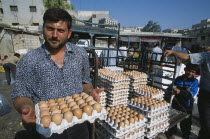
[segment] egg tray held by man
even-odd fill
[[[61,134],[64,130],[77,124],[83,123],[85,121],[94,122],[94,120],[98,118],[102,120],[106,118],[107,113],[105,109],[98,103],[94,100],[93,101],[93,97],[83,92],[80,94],[75,94],[72,96],[66,96],[65,98],[51,99],[47,101],[41,101],[37,104],[35,105],[36,117],[36,121],[37,125],[36,128],[38,132],[46,137],[50,137],[53,133],[56,133]]]

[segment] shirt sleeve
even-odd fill
[[[193,97],[198,93],[198,80],[196,78],[195,81],[194,81],[190,90],[190,94],[191,93]]]
[[[13,87],[11,95],[12,101],[14,101],[16,97],[27,97],[31,98],[32,96],[32,95],[28,89],[28,82],[30,82],[30,78],[29,76],[30,70],[29,72],[30,67],[29,69],[26,63],[25,63],[23,59],[21,59],[17,66],[16,79],[14,87]]]
[[[204,59],[204,56],[203,58],[202,53],[193,53],[195,54],[190,54],[190,60],[192,64],[199,64],[203,63]]]
[[[91,84],[90,73],[89,59],[87,53],[88,52],[85,52],[83,60],[83,64],[82,75],[83,75],[82,79],[83,83],[86,83]]]

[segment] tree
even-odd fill
[[[158,23],[151,20],[146,24],[148,25],[144,26],[145,27],[141,30],[144,32],[161,32],[161,27]]]
[[[75,8],[75,6],[71,4],[68,3],[68,0],[43,0],[44,5],[45,9],[56,8],[60,8],[66,10],[72,10],[72,12]]]

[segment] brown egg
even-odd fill
[[[89,105],[87,105],[83,107],[83,112],[84,112],[89,116],[93,115],[92,114],[92,110],[93,110],[91,106]]]
[[[117,123],[121,122],[120,119],[115,119],[114,122],[115,124],[119,124]]]
[[[88,96],[85,100],[86,103],[90,101],[91,100],[93,100],[93,97],[92,96]]]
[[[40,123],[43,124],[44,128],[48,128],[51,122],[51,119],[49,115],[46,115],[42,117]]]
[[[73,117],[73,116],[72,112],[68,111],[63,114],[64,119],[66,119],[68,123],[72,121]]]
[[[125,125],[128,126],[130,125],[130,122],[127,120],[125,120]]]
[[[49,111],[51,112],[56,109],[58,109],[58,107],[56,106],[51,106]]]
[[[76,102],[73,101],[73,102],[68,103],[68,107],[71,108],[72,106],[76,105]]]
[[[110,111],[110,107],[108,107],[107,106],[106,111]]]
[[[72,97],[70,96],[66,96],[64,100],[66,101]]]
[[[90,100],[88,103],[88,105],[92,105],[96,103],[96,101],[94,100]]]
[[[44,110],[40,112],[40,116],[41,118],[46,115],[50,116],[50,114],[49,110]]]
[[[56,103],[60,103],[58,102],[63,101],[63,98],[58,98],[56,101]]]
[[[62,100],[58,102],[58,104],[59,106],[66,103],[64,102],[66,101]]]
[[[129,122],[132,124],[136,123],[135,122],[134,118],[129,118]]]
[[[58,105],[54,102],[50,103],[49,102],[49,107],[56,105],[54,106],[56,106]]]
[[[77,117],[79,119],[83,118],[82,117],[82,110],[78,108],[73,111],[73,115]]]
[[[77,97],[79,97],[79,94],[73,94],[72,98],[75,99]]]
[[[81,97],[78,97],[74,98],[74,101],[76,102],[82,99]]]
[[[140,121],[139,120],[137,116],[135,116],[133,117],[136,122]]]
[[[138,119],[142,119],[141,120],[143,119],[143,115],[142,114],[138,114]]]
[[[70,98],[66,101],[67,104],[74,101],[74,99]]]
[[[81,99],[77,101],[78,106],[79,105],[84,103],[86,102],[82,99]]]
[[[90,96],[87,94],[86,94],[81,97],[84,99],[85,99]]]
[[[112,117],[112,113],[109,113],[108,116],[109,118]]]
[[[44,103],[40,104],[39,108],[41,109],[44,108],[48,108],[48,104],[47,103]]]
[[[60,105],[59,108],[61,110],[66,107],[68,106],[64,103],[65,104]]]
[[[78,106],[81,108],[81,109],[88,104],[84,103],[83,103]]]
[[[81,98],[83,96],[87,93],[84,92],[83,91],[80,95]]]
[[[41,104],[45,104],[47,102],[45,101],[40,101],[38,105],[40,106]]]
[[[53,114],[59,113],[60,114],[61,113],[59,109],[54,109],[51,113],[51,115],[55,115]]]
[[[69,111],[71,110],[67,107],[66,107],[62,109],[61,112],[63,114],[68,111]]]
[[[75,105],[71,107],[71,109],[72,111],[80,107],[77,105]]]
[[[44,110],[50,111],[49,110],[49,108],[43,107],[45,108],[41,108],[40,111],[40,112]]]
[[[120,122],[119,124],[118,122],[118,126],[122,127],[123,129],[125,127],[125,123],[124,122]]]
[[[95,103],[94,105],[93,103],[93,109],[95,110],[99,113],[100,113],[102,108],[100,104],[99,103]]]
[[[50,99],[49,101],[48,99],[48,104],[53,103],[55,103],[55,100],[54,99]]]
[[[60,125],[62,121],[62,117],[61,114],[57,113],[53,115],[52,118],[52,123],[53,121],[56,125]]]

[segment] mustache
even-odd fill
[[[49,38],[50,41],[61,41],[59,39],[55,38]]]

